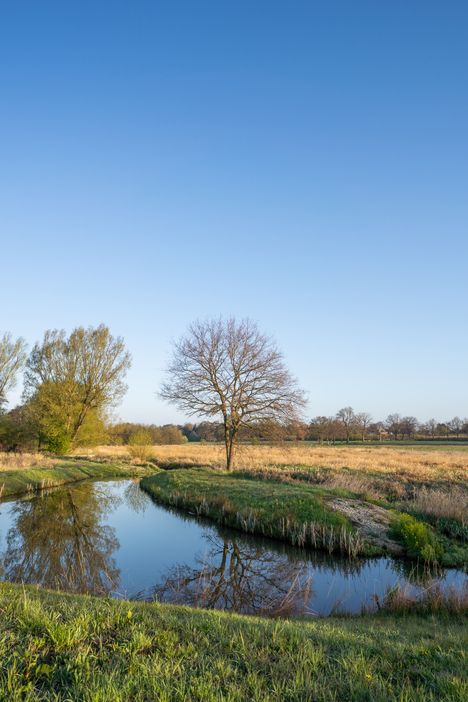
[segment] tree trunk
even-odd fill
[[[225,438],[226,460],[226,467],[227,471],[230,471],[232,467],[234,451],[236,437],[234,432],[230,431],[228,427],[225,427]]]

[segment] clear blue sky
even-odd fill
[[[31,345],[48,328],[107,323],[115,334],[123,335],[133,356],[128,394],[118,413],[127,420],[165,422],[182,418],[155,397],[172,343],[194,318],[222,315],[250,316],[278,340],[290,367],[310,396],[309,415],[328,414],[347,404],[380,418],[390,412],[447,418],[468,413],[468,3],[447,1],[345,2],[116,2],[0,2],[0,175],[1,299],[0,328],[25,337]]]

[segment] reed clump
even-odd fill
[[[382,601],[375,595],[374,603],[377,610],[396,614],[415,613],[426,614],[443,612],[458,615],[468,615],[468,582],[465,585],[459,588],[451,587],[444,590],[437,584],[431,584],[416,594],[406,586],[398,585],[388,590]]]
[[[20,452],[0,452],[0,471],[5,471],[20,470],[28,468],[51,468],[58,464],[60,460],[38,452],[34,453]]]

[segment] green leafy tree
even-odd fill
[[[50,330],[46,332],[42,343],[35,345],[26,364],[25,385],[25,397],[43,443],[52,450],[62,452],[71,445],[79,443],[80,435],[86,434],[86,424],[102,418],[104,411],[116,405],[126,391],[124,379],[131,362],[130,356],[126,349],[122,338],[112,336],[107,326],[101,325],[96,328],[75,328],[68,338],[64,331]]]

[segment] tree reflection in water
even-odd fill
[[[242,539],[238,541],[227,537],[207,535],[210,547],[205,559],[197,559],[200,567],[177,566],[169,571],[168,576],[159,584],[154,587],[152,597],[161,601],[207,608],[214,608],[266,616],[296,616],[309,613],[308,607],[311,596],[311,582],[306,564],[300,561],[291,561],[287,555],[266,551],[263,545],[256,546]]]
[[[131,480],[127,486],[124,493],[124,498],[125,504],[137,514],[143,514],[153,503],[149,495],[140,488],[140,479],[136,478]]]
[[[53,490],[33,499],[20,501],[14,506],[14,526],[9,529],[7,536],[7,547],[3,560],[4,576],[12,581],[38,584],[45,587],[83,593],[107,594],[117,586],[120,573],[111,554],[120,546],[113,528],[101,522],[107,512],[115,507],[119,499],[101,486],[84,482],[78,487]]]

